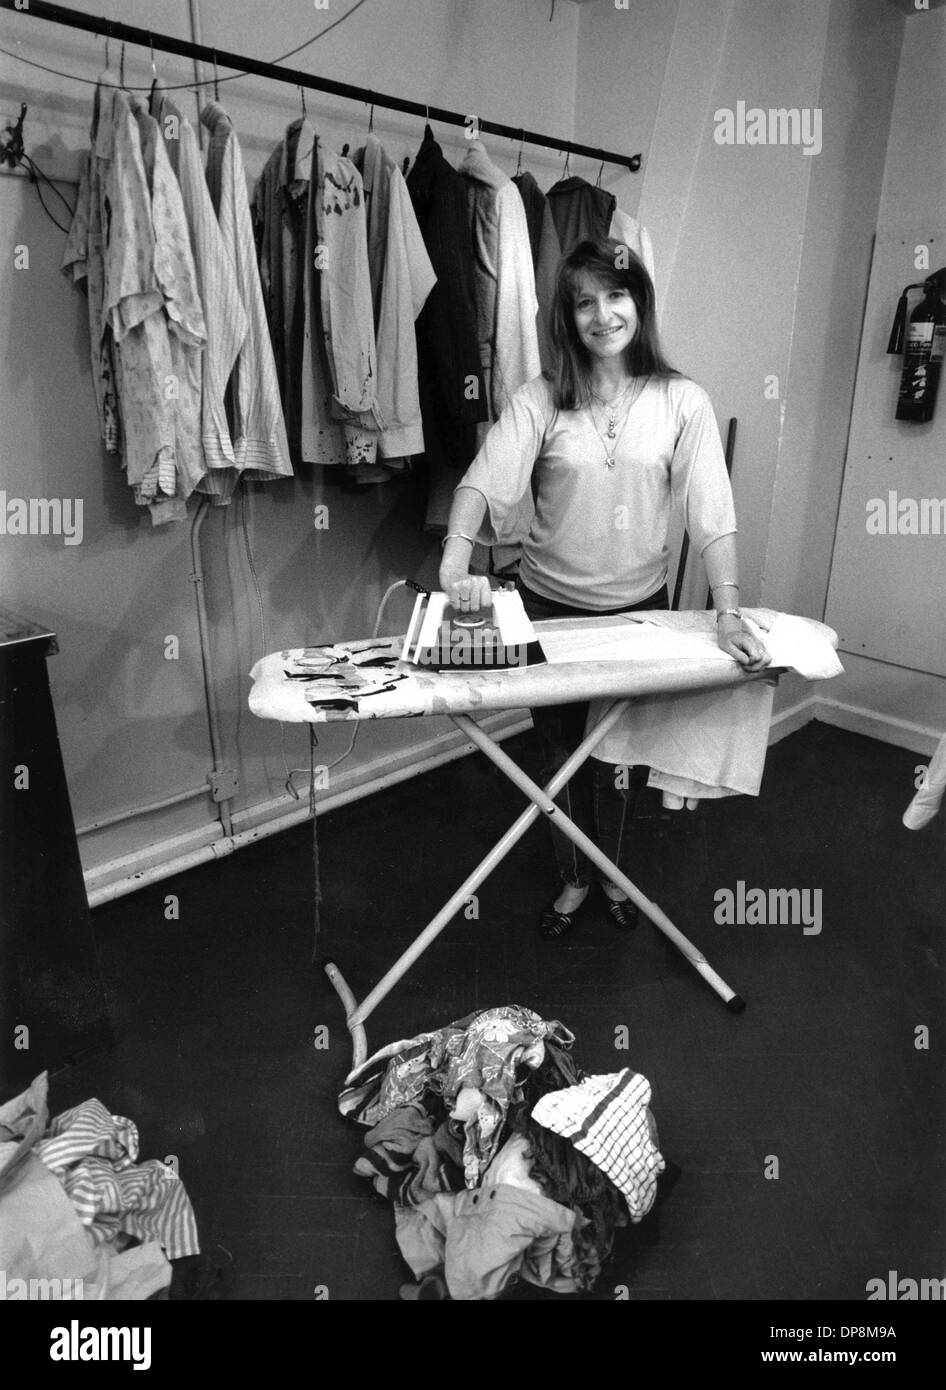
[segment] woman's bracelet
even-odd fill
[[[474,548],[476,544],[475,539],[464,533],[448,533],[441,542],[442,549],[444,548],[449,540],[458,538],[463,539],[469,542]]]
[[[718,581],[717,583],[712,585],[711,587],[713,591],[720,587],[731,587],[739,589],[739,584],[735,581]]]
[[[742,611],[737,608],[726,608],[728,609],[718,610],[716,614],[716,618],[717,622],[722,616],[733,616],[741,620],[743,617]]]

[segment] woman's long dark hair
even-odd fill
[[[655,294],[652,280],[641,260],[626,244],[609,238],[580,241],[560,262],[557,273],[556,291],[551,320],[551,334],[555,352],[555,366],[549,377],[556,409],[575,410],[589,403],[592,356],[579,339],[574,313],[583,275],[591,276],[610,288],[620,288],[629,292],[635,303],[638,319],[637,331],[624,353],[626,370],[633,376],[671,377],[678,374],[663,356],[656,323]]]

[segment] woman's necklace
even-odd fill
[[[610,438],[614,438],[615,425],[618,406],[632,385],[633,378],[625,386],[616,397],[609,401],[592,390],[591,395],[603,405],[609,411],[608,428],[608,434]]]
[[[618,438],[623,431],[629,412],[649,378],[636,379],[628,384],[613,401],[608,402],[594,391],[591,392],[592,396],[603,403],[608,411],[606,434],[603,434],[596,420],[593,406],[588,405],[593,425],[605,449],[605,466],[609,471],[615,467],[615,456]],[[617,427],[618,406],[633,384],[636,388],[624,411],[620,431]]]

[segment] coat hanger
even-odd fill
[[[214,75],[213,79],[214,93],[214,99],[215,103],[219,103],[219,93],[218,74],[216,49],[213,49],[213,65]]]
[[[125,90],[125,53],[126,45],[123,41],[121,49],[119,83],[121,88]]]
[[[599,169],[598,174],[595,185],[596,189],[601,187],[601,181],[603,173],[604,165],[604,161],[602,161]]]
[[[301,102],[301,113],[303,121],[307,119],[307,111],[304,87],[300,86],[299,91]]]
[[[516,171],[514,177],[519,177],[522,173],[522,161],[524,138],[524,130],[521,128],[520,135],[520,139]]]

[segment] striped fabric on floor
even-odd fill
[[[199,1253],[196,1219],[184,1186],[173,1169],[158,1159],[136,1164],[140,1144],[136,1125],[127,1118],[111,1115],[98,1099],[91,1099],[53,1118],[46,1136],[34,1146],[36,1154],[59,1179],[74,1204],[78,1216],[98,1244],[115,1241],[121,1234],[159,1242],[170,1260]]]

